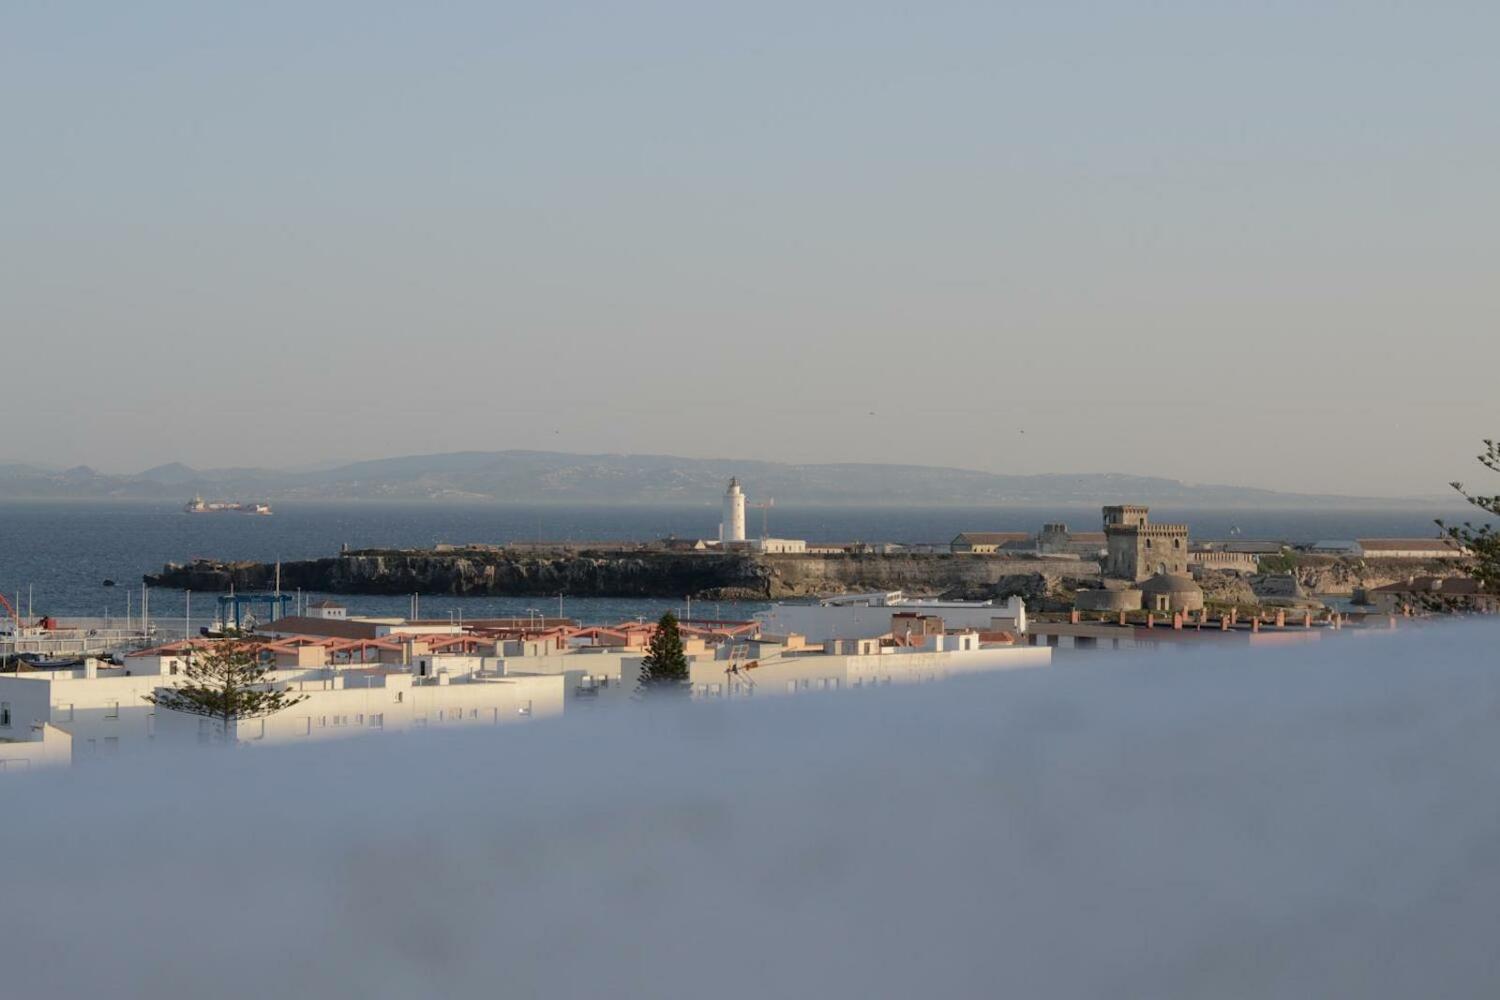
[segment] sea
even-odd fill
[[[335,555],[342,547],[428,547],[438,543],[502,543],[525,540],[600,541],[715,536],[719,515],[718,506],[637,507],[370,502],[277,502],[273,516],[185,513],[179,503],[107,501],[0,501],[0,591],[26,615],[87,616],[113,619],[139,615],[143,574],[198,557],[231,560],[286,561]],[[1099,530],[1098,507],[777,507],[768,513],[770,534],[819,541],[946,542],[963,530],[1035,530],[1048,521],[1063,521],[1077,530]],[[1362,537],[1429,537],[1435,534],[1434,517],[1458,521],[1474,516],[1472,508],[1378,510],[1152,509],[1153,521],[1188,523],[1194,538],[1276,539],[1295,543]],[[696,618],[745,619],[766,606],[758,603],[657,600],[556,597],[461,597],[445,594],[420,595],[420,613],[425,618],[562,615],[594,624],[655,617],[668,609]],[[149,594],[150,616],[192,630],[214,619],[217,596],[153,589]],[[408,614],[411,604],[407,596],[338,596],[353,614]],[[751,531],[761,530],[760,513],[752,512]]]

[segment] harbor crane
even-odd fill
[[[237,632],[256,623],[252,609],[263,604],[267,613],[266,623],[286,615],[288,606],[293,602],[293,596],[279,593],[271,594],[231,594],[218,597],[218,623],[221,628],[232,628]],[[245,613],[247,608],[253,613]]]
[[[0,591],[0,605],[6,613],[0,619],[7,618],[11,621],[12,636],[19,639],[27,629],[36,628],[48,629],[54,626],[53,620],[45,615],[37,618],[29,623],[22,620],[18,610],[20,599],[18,594],[14,604]]]
[[[762,538],[768,538],[768,514],[770,509],[773,508],[775,503],[774,498],[768,498],[762,502],[746,502],[747,507],[759,509],[762,514]]]

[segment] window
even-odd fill
[[[179,672],[179,666],[176,660],[169,661],[169,673],[176,676]]]
[[[518,709],[518,713],[519,715],[528,717],[532,715],[532,700],[525,700]]]
[[[10,728],[12,724],[11,702],[0,702],[0,728]]]
[[[107,702],[104,717],[106,719],[119,719],[119,701]]]
[[[369,717],[369,727],[377,729],[383,729],[383,713],[372,713]]]
[[[73,703],[61,703],[54,707],[53,715],[55,720],[59,722],[71,722],[74,718],[74,707]]]
[[[327,727],[328,723],[328,717],[325,715],[319,717],[318,721],[318,725],[320,728]]]
[[[787,693],[795,693],[797,690],[797,682],[794,680],[787,680]]]
[[[355,714],[355,725],[363,725],[365,720],[364,714]]]
[[[469,709],[468,717],[473,720],[477,720],[479,716],[479,711],[477,708]]]

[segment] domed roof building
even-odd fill
[[[1138,585],[1144,597],[1143,604],[1147,610],[1170,612],[1202,610],[1204,606],[1204,595],[1200,586],[1190,577],[1179,574],[1156,574]]]

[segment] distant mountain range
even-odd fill
[[[1193,484],[1171,479],[1114,474],[1006,475],[959,469],[879,464],[795,464],[721,459],[695,459],[655,455],[582,455],[529,451],[467,452],[380,459],[309,471],[240,468],[199,470],[174,462],[131,475],[103,474],[84,466],[60,470],[25,464],[0,465],[0,499],[190,499],[195,496],[253,501],[365,499],[535,503],[717,504],[729,477],[738,475],[753,499],[774,497],[778,503],[814,505],[1095,505],[1111,502],[1138,502],[1165,506],[1242,507],[1392,506],[1400,501],[1288,493],[1221,485]]]

